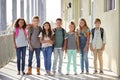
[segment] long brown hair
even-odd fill
[[[19,21],[22,20],[24,21],[24,26],[23,24],[22,28],[25,29],[27,25],[24,19],[23,18],[19,18],[17,19],[16,19],[13,25],[14,28],[19,28]]]
[[[52,33],[51,26],[49,22],[45,22],[42,27],[43,28],[42,33],[43,38],[44,37],[47,36],[50,38],[52,37]],[[44,27],[45,24],[48,24],[49,25],[48,34],[49,35],[47,35],[46,31]]]
[[[87,36],[87,30],[88,28],[86,20],[83,18],[82,17],[79,21],[79,22],[82,21],[84,22],[84,26],[83,27],[79,25],[79,29],[78,33],[79,35],[81,31],[83,31],[85,36]]]

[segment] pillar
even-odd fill
[[[24,0],[20,0],[20,17],[23,18],[24,18]]]
[[[31,22],[30,21],[30,2],[31,1],[27,0],[26,4],[27,8],[26,12],[27,14],[26,13],[27,19],[27,23]]]
[[[17,16],[17,0],[12,0],[12,22],[14,22],[16,20]]]
[[[5,30],[6,30],[6,23],[7,25],[6,20],[6,0],[0,0],[0,31]]]

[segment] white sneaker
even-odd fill
[[[63,76],[63,73],[58,73],[59,76]]]

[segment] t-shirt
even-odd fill
[[[77,45],[76,38],[77,34],[76,36],[74,32],[70,34],[67,33],[66,37],[67,41],[67,49],[77,49]]]
[[[47,47],[52,46],[52,44],[48,43],[42,43],[42,48],[46,48]],[[44,36],[44,40],[49,40],[51,39],[47,36]],[[40,37],[42,37],[42,31],[39,36]],[[52,35],[54,34],[53,32]]]
[[[31,27],[28,31],[28,36],[30,36],[30,41],[33,48],[40,48],[41,47],[40,42],[39,36],[40,32],[43,30],[41,28],[41,31],[40,31],[39,27],[37,28]]]
[[[63,33],[62,28],[58,29],[59,28],[56,28],[55,33],[55,38],[54,47],[57,48],[62,48],[63,46],[63,40],[64,40],[66,35],[66,31],[64,29],[64,36],[63,38]]]
[[[27,46],[28,44],[27,38],[24,34],[24,33],[23,29],[19,29],[19,31],[18,35],[15,39],[16,45],[18,48],[21,47]],[[16,32],[16,30],[15,28],[13,32]]]

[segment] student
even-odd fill
[[[71,58],[72,58],[74,70],[74,75],[77,75],[76,68],[76,54],[78,50],[79,52],[79,39],[77,33],[75,31],[75,27],[76,27],[74,22],[71,22],[69,26],[69,32],[67,33],[65,43],[67,51],[68,58],[67,69],[67,74],[65,75],[69,75],[70,70]]]
[[[89,45],[90,35],[90,31],[87,25],[86,20],[82,18],[81,20],[80,18],[79,24],[79,28],[78,32],[79,38],[80,47],[81,59],[80,57],[81,61],[80,59],[81,65],[81,74],[85,73],[84,72],[84,65],[85,63],[86,73],[87,74],[89,74],[89,67],[88,54]]]
[[[90,42],[90,48],[92,52],[93,50],[94,58],[94,70],[95,68],[94,73],[95,75],[98,71],[97,70],[98,67],[97,66],[97,57],[99,59],[100,69],[100,74],[103,74],[103,52],[105,48],[106,41],[106,37],[104,29],[100,27],[101,23],[101,20],[98,18],[96,18],[95,21],[95,29],[94,27],[91,31]]]
[[[42,44],[42,50],[44,58],[44,64],[46,72],[45,76],[46,75],[52,76],[51,75],[51,71],[50,73],[51,67],[51,58],[53,47],[52,49],[53,41],[53,33],[51,29],[51,26],[49,22],[45,22],[43,25],[42,29],[43,27],[43,29],[39,36],[40,37],[40,41]]]
[[[40,21],[38,16],[34,16],[32,20],[32,27],[29,28],[28,33],[28,41],[30,49],[29,47],[29,53],[28,66],[28,70],[27,75],[31,75],[32,73],[32,64],[33,54],[35,51],[37,62],[37,75],[40,75],[40,49],[41,47],[39,39],[39,35],[42,30],[42,29],[39,25],[38,27],[39,21]]]
[[[59,59],[59,63],[58,70],[59,75],[63,75],[61,71],[62,71],[62,67],[63,57],[63,53],[64,47],[63,46],[66,32],[62,27],[62,19],[61,18],[57,18],[56,20],[57,28],[56,27],[54,31],[55,33],[54,40],[55,38],[54,45],[54,55],[53,68],[53,73],[55,76],[57,64],[58,59]]]
[[[16,20],[14,24],[14,33],[13,34],[14,44],[16,51],[17,59],[17,63],[18,75],[20,75],[21,64],[20,66],[21,62],[21,58],[22,60],[22,74],[25,75],[24,68],[25,70],[25,61],[26,51],[26,47],[28,43],[27,42],[27,38],[26,27],[26,23],[24,19],[20,18]]]

